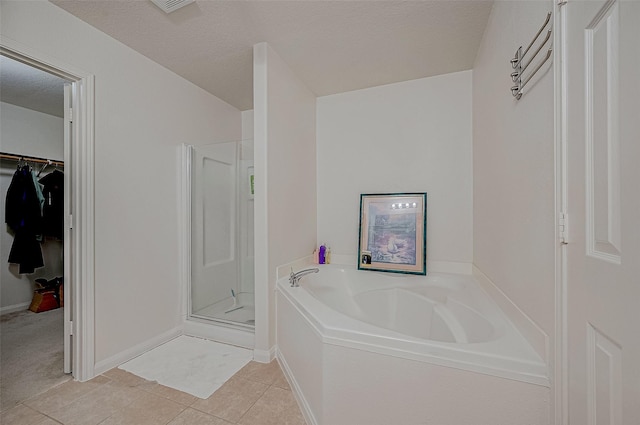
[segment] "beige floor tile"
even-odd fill
[[[85,383],[69,381],[2,413],[0,419],[1,425],[80,425],[89,424],[112,425],[154,425],[158,424],[181,425],[232,425],[237,423],[244,425],[305,425],[304,420],[277,360],[267,364],[251,362],[229,380],[208,399],[203,400],[191,395],[142,378],[120,369],[115,368]]]
[[[153,385],[145,386],[139,388],[151,393],[165,398],[185,406],[189,406],[193,404],[198,398],[190,394],[159,384],[155,383]]]
[[[191,407],[204,412],[224,419],[231,422],[237,422],[262,395],[267,390],[268,386],[258,382],[251,381],[238,377],[234,376],[224,384],[206,400],[199,399],[194,402]]]
[[[72,403],[79,398],[86,395],[102,386],[111,382],[107,377],[99,376],[84,383],[76,381],[69,381],[57,386],[42,394],[34,397],[24,402],[24,404],[40,412],[47,414],[52,411],[57,410]]]
[[[186,407],[154,394],[149,393],[145,393],[134,401],[121,409],[103,422],[100,422],[101,425],[149,425],[166,424],[180,414]]]
[[[267,364],[251,361],[240,370],[235,376],[269,385],[272,385],[282,374],[278,363],[275,360]]]
[[[238,423],[242,425],[305,425],[306,423],[294,398],[291,391],[275,387],[270,387],[264,394],[249,410],[241,419]]]
[[[128,386],[135,387],[144,385],[153,384],[154,382],[150,381],[126,371],[116,367],[102,374],[104,376],[110,379],[121,383]]]
[[[44,419],[36,424],[34,425],[60,425],[60,422],[58,422],[48,417],[44,417]]]
[[[2,412],[0,416],[0,424],[5,425],[35,425],[45,417],[43,414],[25,405],[21,404]]]
[[[291,390],[291,388],[284,374],[281,369],[279,369],[279,373],[278,375],[272,384],[274,386],[283,389],[287,390]]]
[[[97,424],[117,413],[125,407],[133,402],[145,393],[137,388],[131,387],[112,381],[90,392],[84,396],[65,406],[62,406],[50,412],[45,412],[49,416],[66,425],[90,425]]]
[[[187,408],[167,425],[232,425],[231,423],[219,418],[212,416],[208,414],[191,408]]]

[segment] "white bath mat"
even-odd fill
[[[161,384],[193,395],[202,399],[206,399],[225,382],[252,359],[252,350],[237,347],[188,336],[180,336],[142,355],[123,364],[119,368],[151,381],[156,381]]]

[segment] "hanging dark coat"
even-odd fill
[[[8,262],[20,264],[19,273],[24,274],[33,273],[35,269],[44,266],[43,258],[40,244],[36,238],[42,234],[42,220],[40,204],[31,172],[28,166],[24,166],[15,172],[7,192],[5,208],[5,221],[14,234],[14,240],[9,255]]]
[[[54,170],[53,172],[43,177],[38,182],[44,186],[42,191],[45,199],[43,210],[43,232],[44,236],[53,237],[59,239],[63,239],[64,216],[64,173],[58,170]]]

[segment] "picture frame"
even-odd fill
[[[426,275],[426,219],[427,193],[394,193],[390,194],[360,194],[360,215],[358,257],[358,270],[366,270],[422,275]]]

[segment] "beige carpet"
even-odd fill
[[[26,311],[11,313],[0,316],[0,411],[6,410],[27,399],[44,392],[53,387],[70,379],[72,376],[63,374],[63,308],[35,314],[30,311]]]

